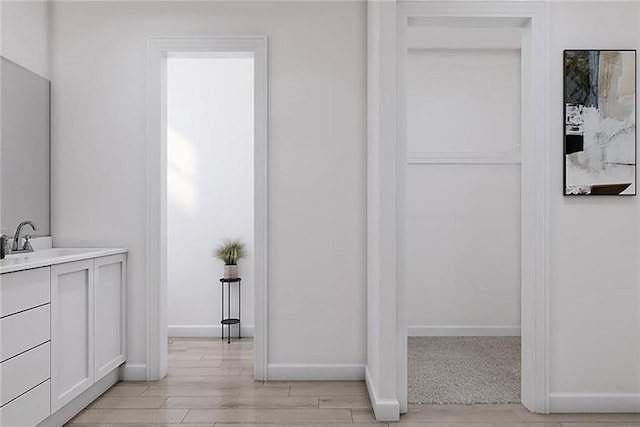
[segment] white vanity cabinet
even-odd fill
[[[95,250],[86,256],[74,254],[75,259],[62,258],[48,266],[4,273],[0,274],[0,426],[58,425],[66,421],[117,380],[118,367],[125,362],[125,337],[126,250]]]

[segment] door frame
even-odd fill
[[[254,57],[255,99],[254,122],[254,266],[255,272],[254,295],[254,379],[267,381],[268,305],[268,146],[267,111],[268,105],[267,90],[267,37],[262,35],[243,36],[150,38],[147,45],[147,130],[146,270],[147,318],[146,380],[158,380],[166,376],[168,363],[167,326],[167,203],[166,199],[167,181],[167,114],[166,110],[167,58],[172,55],[199,54],[210,52],[251,52]]]
[[[373,271],[368,280],[369,295],[368,310],[377,314],[378,318],[394,322],[396,328],[384,328],[374,318],[368,320],[368,336],[371,343],[396,343],[395,353],[379,345],[369,345],[366,380],[377,421],[394,421],[408,411],[408,365],[407,356],[408,300],[405,274],[406,264],[406,99],[406,28],[409,18],[446,20],[459,26],[472,19],[482,21],[484,26],[516,26],[522,28],[521,188],[521,242],[522,404],[534,413],[549,413],[548,350],[548,294],[549,186],[547,170],[550,153],[546,109],[548,102],[548,42],[547,38],[548,8],[545,2],[529,2],[438,0],[429,1],[369,2],[369,40],[380,57],[396,58],[396,62],[375,60],[369,61],[369,128],[375,131],[369,135],[369,193],[373,200],[391,202],[368,204],[368,217],[371,225],[368,243],[369,260],[384,260],[384,264],[368,267]],[[379,368],[382,366],[396,366],[396,370]]]
[[[405,205],[406,173],[406,103],[404,97],[406,90],[406,23],[411,19],[450,20],[452,25],[462,25],[472,19],[488,27],[517,27],[522,29],[521,52],[521,328],[522,345],[521,398],[525,407],[534,412],[547,413],[548,409],[548,316],[547,312],[548,216],[548,204],[549,186],[546,172],[549,152],[546,121],[547,89],[547,73],[546,6],[541,3],[494,3],[454,1],[450,2],[401,2],[398,11],[398,132],[397,136],[398,158],[399,217],[398,238],[398,285],[403,288],[402,294],[406,296],[400,302],[406,332],[408,325],[407,283],[404,274],[406,263],[405,249],[407,231]]]

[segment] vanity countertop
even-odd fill
[[[13,254],[7,255],[5,259],[0,260],[0,274],[13,272],[59,264],[87,259],[119,254],[128,252],[126,248],[49,248],[23,254]]]

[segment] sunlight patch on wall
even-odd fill
[[[192,214],[196,212],[198,201],[198,190],[196,180],[198,170],[197,151],[194,143],[182,135],[174,129],[169,128],[167,135],[167,154],[168,162],[167,175],[168,179],[167,181],[168,203],[175,205],[185,214]]]

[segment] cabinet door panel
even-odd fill
[[[59,409],[93,384],[94,314],[94,291],[93,260],[86,260],[52,266],[51,282],[52,292],[51,308],[52,312],[52,335],[51,339],[52,353],[52,388],[51,405],[53,411]]]
[[[95,348],[95,382],[125,361],[125,309],[126,255],[116,255],[95,259],[95,331],[96,335]]]

